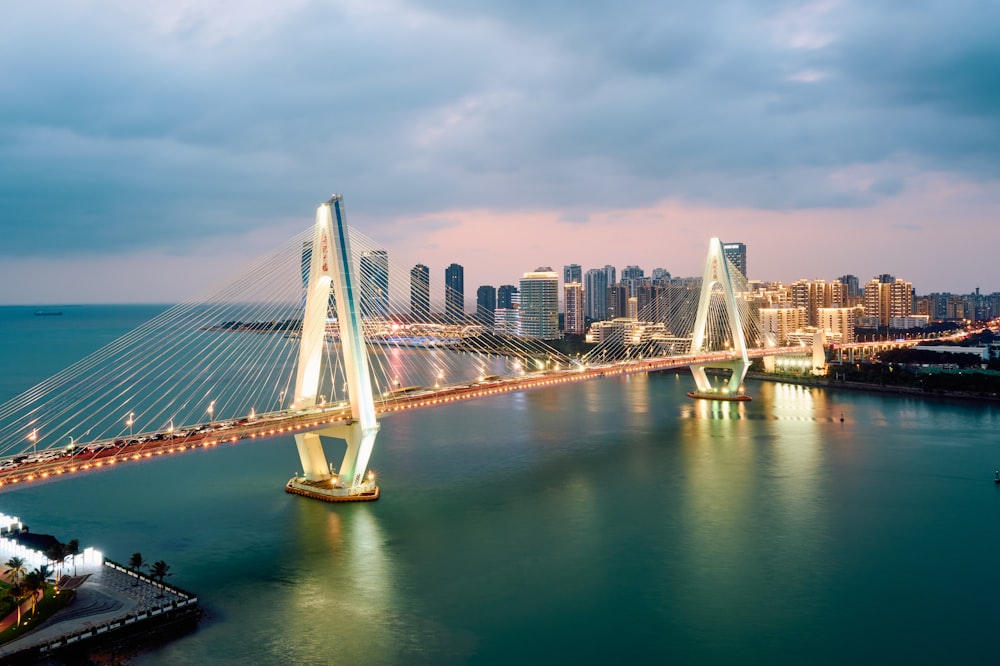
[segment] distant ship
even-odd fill
[[[36,310],[34,313],[35,316],[59,316],[63,314],[63,311],[49,310]]]

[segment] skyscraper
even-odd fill
[[[502,285],[498,288],[497,299],[497,309],[514,309],[514,302],[513,297],[518,293],[518,289],[512,285]]]
[[[520,314],[521,334],[525,337],[549,340],[559,338],[558,313],[558,275],[549,267],[540,267],[536,271],[525,273],[520,282]]]
[[[627,303],[629,296],[629,290],[627,286],[615,283],[617,284],[610,284],[607,288],[607,306],[606,319],[610,320],[626,317],[627,311]]]
[[[461,322],[464,318],[464,268],[457,263],[453,263],[447,267],[445,274],[445,309],[446,319],[450,322]]]
[[[498,290],[498,306],[494,313],[495,314],[494,331],[498,334],[505,335],[520,336],[520,295],[517,289],[511,285],[503,285]]]
[[[363,252],[360,257],[359,268],[359,278],[360,304],[362,317],[387,317],[389,310],[389,267],[387,250],[377,249]]]
[[[881,326],[889,327],[892,318],[910,316],[913,312],[913,291],[912,284],[888,274],[884,274],[872,279],[865,287],[864,294],[864,313],[866,317],[878,319]]]
[[[563,284],[569,284],[574,282],[582,284],[582,269],[580,265],[576,264],[572,264],[564,266],[563,277]]]
[[[640,279],[644,277],[644,270],[640,267],[636,265],[629,265],[624,268],[621,273],[621,282],[626,283],[631,280]]]
[[[722,243],[723,253],[730,262],[732,262],[745,278],[747,277],[747,267],[746,244],[739,242],[734,243]]]
[[[411,317],[416,321],[427,321],[430,317],[430,279],[429,268],[422,264],[417,264],[411,269],[410,276],[410,307]]]
[[[575,335],[583,335],[586,331],[585,327],[584,294],[582,284],[578,282],[571,282],[564,285],[564,329],[566,334]]]
[[[651,274],[653,284],[662,284],[669,281],[671,278],[670,272],[665,269],[661,268],[654,268]]]
[[[858,277],[854,275],[848,274],[838,278],[839,282],[845,285],[846,289],[846,295],[849,297],[856,297],[860,296],[860,286]]]
[[[476,319],[485,326],[492,327],[494,323],[494,313],[497,307],[497,289],[491,285],[483,285],[477,288],[477,298]]]
[[[614,266],[608,265],[604,265],[603,271],[605,274],[606,285],[611,285],[617,283],[616,270]]]
[[[607,303],[607,290],[608,284],[605,269],[590,269],[585,273],[584,291],[586,316],[594,322],[606,319]]]

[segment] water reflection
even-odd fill
[[[398,660],[399,628],[392,618],[400,606],[391,559],[386,555],[383,531],[376,512],[366,505],[327,505],[316,502],[300,501],[293,507],[294,517],[298,522],[292,554],[290,587],[285,612],[275,614],[284,625],[278,633],[286,637],[284,662],[314,662],[318,657],[329,662],[365,661],[372,663],[386,663]]]
[[[739,403],[697,400],[681,408],[684,464],[681,533],[691,579],[685,582],[685,609],[694,623],[707,631],[719,632],[718,617],[728,618],[720,636],[766,631],[790,622],[798,611],[791,605],[776,610],[761,602],[769,587],[778,587],[793,598],[809,596],[811,588],[828,576],[824,566],[817,570],[816,562],[823,562],[827,515],[824,506],[826,490],[818,474],[824,463],[822,440],[825,419],[816,417],[828,407],[803,387],[783,386],[762,391],[753,401]],[[767,413],[779,414],[777,420],[764,418]]]

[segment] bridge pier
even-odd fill
[[[750,363],[741,359],[735,359],[730,361],[691,365],[690,369],[696,385],[696,391],[687,393],[690,397],[706,399],[725,400],[747,401],[751,398],[742,393],[742,383],[750,367]],[[726,369],[731,370],[732,374],[721,389],[717,389],[712,383],[706,372],[707,368],[718,369]]]
[[[375,413],[373,392],[359,301],[355,296],[356,282],[342,198],[335,194],[330,200],[318,207],[302,328],[295,392],[295,407],[302,410],[315,406],[319,390],[320,369],[325,348],[325,325],[331,288],[335,296],[343,357],[352,417],[349,423],[294,435],[303,470],[303,476],[290,479],[286,485],[287,492],[327,501],[361,501],[378,499],[379,493],[373,474],[365,474],[379,428]],[[334,473],[326,456],[321,439],[324,435],[346,441],[347,449],[338,474]]]
[[[695,320],[692,342],[692,354],[710,353],[707,333],[712,290],[717,285],[721,287],[726,310],[728,330],[733,347],[731,358],[690,365],[697,391],[687,393],[692,398],[747,401],[751,398],[742,393],[742,384],[750,365],[742,323],[737,305],[732,279],[720,239],[712,238],[709,243],[709,249],[703,276],[702,288]],[[721,391],[714,389],[706,373],[707,368],[728,369],[733,373]]]

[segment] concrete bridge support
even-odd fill
[[[379,492],[372,475],[365,476],[379,426],[375,413],[373,392],[363,331],[359,299],[342,196],[334,195],[329,201],[319,206],[317,210],[296,380],[294,408],[301,409],[316,407],[325,341],[325,327],[331,287],[335,296],[352,420],[347,424],[294,435],[303,469],[303,477],[292,478],[285,487],[290,492],[328,501],[357,501],[363,499],[377,499]],[[324,436],[342,439],[348,444],[339,471],[335,472],[328,461],[321,440]]]
[[[707,334],[709,312],[712,291],[716,285],[721,287],[725,303],[729,333],[733,345],[731,358],[690,365],[697,390],[688,394],[693,397],[726,400],[749,400],[748,396],[742,394],[741,385],[750,366],[742,322],[737,304],[728,262],[725,257],[720,239],[712,238],[709,243],[709,251],[707,256],[698,308],[695,320],[692,343],[692,354],[709,354]],[[731,370],[731,375],[720,391],[714,388],[706,373],[707,368]]]

